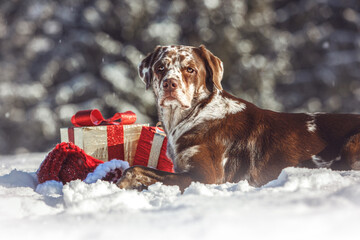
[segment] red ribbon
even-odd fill
[[[85,110],[77,112],[71,119],[72,124],[76,127],[88,126],[109,125],[127,125],[135,123],[136,119],[136,114],[131,111],[129,111],[122,113],[116,113],[113,117],[106,119],[105,120],[101,113],[98,109],[94,109],[92,110]]]

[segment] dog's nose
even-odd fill
[[[178,83],[177,80],[171,78],[169,79],[165,79],[163,82],[163,89],[167,91],[171,91],[176,89],[178,87]]]

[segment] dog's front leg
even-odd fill
[[[183,192],[185,188],[189,186],[192,180],[191,173],[171,173],[158,170],[142,166],[135,166],[126,170],[122,176],[116,184],[119,188],[128,189],[135,189],[140,190],[147,189],[148,186],[153,184],[156,182],[161,182],[166,185],[175,185],[179,186],[180,190]]]

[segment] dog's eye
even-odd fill
[[[165,67],[164,69],[164,66],[159,66],[158,69],[158,71],[161,71],[159,72],[164,71]]]
[[[187,70],[188,73],[193,73],[194,71],[194,69],[190,67],[188,67]]]

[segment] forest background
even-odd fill
[[[0,154],[11,154],[48,151],[60,141],[59,128],[71,126],[70,117],[79,110],[97,108],[108,118],[116,112],[131,110],[138,114],[138,122],[154,124],[158,121],[152,93],[146,90],[137,73],[137,67],[142,58],[157,45],[180,44],[197,46],[203,44],[223,61],[225,70],[223,82],[224,89],[261,107],[277,111],[300,112],[337,112],[360,113],[360,4],[357,0],[176,0],[25,0],[0,0]]]

